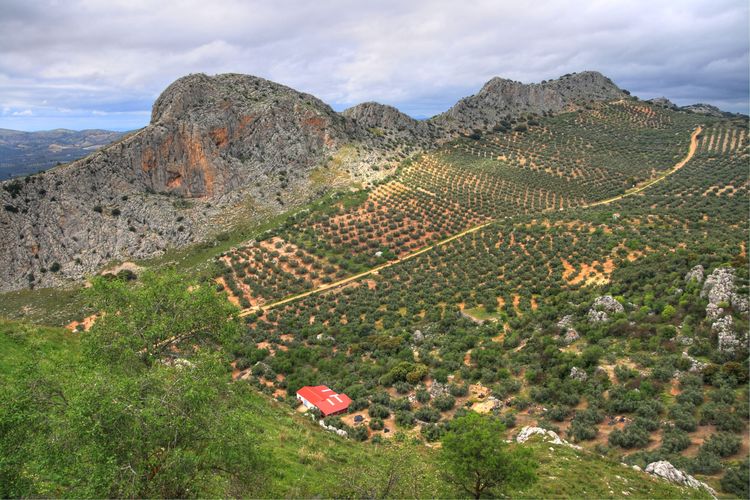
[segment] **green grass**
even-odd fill
[[[64,358],[70,359],[78,356],[78,335],[70,332],[66,329],[53,327],[43,327],[21,322],[0,319],[0,380],[12,382],[17,370],[26,363],[41,361],[53,363],[55,359]]]
[[[85,316],[84,300],[80,293],[82,286],[64,289],[47,288],[30,290],[22,290],[0,294],[0,318],[15,320],[22,320],[38,324],[62,326]]]
[[[539,466],[540,480],[530,488],[522,492],[514,492],[513,497],[532,498],[710,498],[709,494],[703,490],[697,490],[677,486],[619,463],[589,452],[579,451],[563,446],[554,446],[538,441],[532,444]]]
[[[485,321],[497,321],[502,319],[504,313],[500,311],[492,312],[487,312],[484,307],[481,305],[476,307],[467,309],[464,310],[464,313],[478,320]]]
[[[251,414],[261,454],[265,459],[265,472],[258,484],[254,496],[266,498],[341,496],[365,478],[375,478],[392,463],[408,456],[419,465],[421,492],[426,496],[445,498],[455,497],[460,494],[440,479],[437,451],[402,435],[385,444],[359,443],[323,431],[316,423],[285,405],[249,389],[246,393],[244,409]],[[539,465],[539,481],[526,490],[513,492],[513,497],[532,498],[623,498],[707,498],[703,492],[675,486],[589,452],[532,440],[524,445],[531,448]],[[56,360],[75,360],[79,355],[77,335],[60,328],[41,327],[19,322],[0,320],[0,381],[13,385],[15,373],[27,362],[43,362],[55,367]]]

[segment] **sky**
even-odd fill
[[[329,0],[210,0],[1,0],[0,17],[0,128],[26,130],[102,128],[127,131],[147,125],[154,100],[169,83],[189,73],[245,73],[267,78],[320,97],[338,111],[363,101],[376,101],[394,106],[419,119],[447,110],[459,98],[476,93],[488,79],[498,76],[530,83],[585,70],[598,70],[643,99],[665,95],[679,106],[704,101],[728,111],[747,113],[750,82],[748,0],[617,0],[587,1],[537,0],[530,2],[495,0],[387,0],[351,1]]]

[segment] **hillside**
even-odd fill
[[[319,100],[265,80],[238,75],[193,75],[177,81],[156,101],[150,126],[93,156],[19,183],[4,183],[0,230],[9,235],[0,246],[9,258],[6,291],[31,284],[38,288],[3,294],[1,315],[69,327],[70,335],[21,323],[4,323],[5,380],[13,388],[13,365],[36,349],[75,365],[76,341],[101,338],[97,324],[106,330],[104,353],[160,334],[168,339],[133,349],[126,356],[156,355],[147,373],[181,375],[166,368],[201,359],[201,349],[181,336],[222,330],[229,315],[239,336],[219,345],[224,373],[219,385],[233,392],[216,402],[237,409],[273,466],[265,479],[227,485],[222,471],[216,471],[214,496],[372,496],[395,468],[404,468],[397,496],[450,497],[459,494],[439,478],[441,444],[455,418],[473,410],[505,425],[510,439],[529,426],[549,429],[579,448],[532,439],[527,445],[540,465],[539,482],[512,493],[516,496],[678,498],[707,495],[705,489],[683,489],[635,469],[665,461],[729,497],[741,497],[750,453],[748,343],[750,280],[746,210],[750,200],[748,123],[746,117],[679,109],[662,100],[640,102],[597,73],[585,72],[530,86],[496,78],[442,115],[419,122],[390,107],[367,102],[337,114]],[[326,385],[353,400],[345,414],[322,420],[329,431],[346,432],[346,440],[314,424],[294,393],[305,385]],[[38,287],[79,280],[111,260],[141,257],[121,277],[96,281],[109,294],[98,304],[81,287],[55,290]],[[178,301],[174,315],[170,294],[216,299],[223,309],[211,317]],[[189,277],[165,292],[151,293],[154,276],[172,276],[173,269]],[[67,341],[55,346],[22,345],[24,336],[38,335]],[[183,320],[194,312],[200,318],[220,318],[207,327]],[[123,304],[116,302],[141,291],[150,298]],[[71,186],[83,173],[98,184]],[[70,252],[55,270],[49,261]],[[92,314],[106,312],[90,331]]]
[[[324,432],[308,418],[258,393],[245,392],[242,411],[252,416],[252,431],[261,438],[257,445],[264,456],[268,467],[263,474],[263,480],[250,489],[252,496],[265,498],[304,497],[362,496],[363,492],[390,489],[394,496],[410,495],[445,498],[455,497],[456,491],[440,479],[436,450],[415,444],[408,439],[380,444],[361,444]],[[552,447],[538,439],[526,443],[540,463],[539,480],[532,490],[524,492],[524,496],[617,497],[626,493],[637,498],[708,498],[701,492],[677,486],[633,470],[614,461],[602,460],[594,455],[561,446]],[[77,338],[62,329],[25,327],[17,323],[0,322],[0,384],[7,388],[16,385],[20,367],[30,363],[41,373],[58,368],[79,356]],[[45,353],[47,360],[38,358],[39,352]],[[581,477],[590,477],[588,482],[577,481]],[[54,481],[44,487],[54,488]]]
[[[102,130],[87,130],[77,131],[62,129],[57,129],[48,131],[28,132],[4,129],[0,129],[0,181],[13,177],[32,174],[51,168],[60,163],[65,163],[79,159],[104,146],[120,138],[124,133]]]
[[[499,126],[502,120],[524,113],[552,112],[580,103],[625,95],[599,73],[587,72],[540,84],[527,85],[494,79],[476,96],[463,100],[446,113],[425,122],[416,121],[390,107],[372,103],[361,104],[339,114],[317,98],[260,78],[238,74],[186,76],[171,84],[155,102],[150,125],[83,159],[22,180],[6,181],[0,191],[0,234],[1,290],[56,286],[78,282],[112,261],[152,257],[178,247],[212,239],[217,234],[248,223],[255,223],[310,201],[336,188],[368,185],[393,172],[400,161],[416,153],[429,150],[467,129]]]

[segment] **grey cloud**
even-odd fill
[[[49,1],[8,0],[0,10],[0,109],[10,110],[0,116],[0,127],[47,128],[54,126],[106,126],[123,129],[145,125],[152,101],[168,83],[189,72],[238,72],[259,75],[314,94],[340,109],[370,99],[394,105],[419,118],[443,111],[458,98],[476,92],[485,81],[497,75],[523,81],[538,81],[585,69],[599,69],[623,87],[644,98],[665,95],[678,103],[709,102],[732,111],[748,112],[748,10],[747,1],[721,0],[572,2],[560,0],[519,3],[491,1],[375,1],[366,3],[340,0],[313,2],[284,0],[271,2],[230,0],[198,1],[93,0]],[[12,115],[29,109],[33,115]]]

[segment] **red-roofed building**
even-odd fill
[[[351,402],[350,398],[344,394],[338,394],[326,386],[306,386],[299,389],[296,394],[297,398],[302,404],[308,408],[317,408],[325,416],[338,415],[346,412]]]

